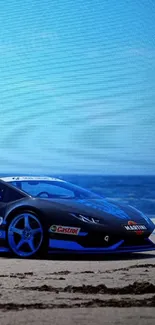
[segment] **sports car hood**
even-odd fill
[[[149,226],[154,229],[154,225],[150,219],[146,216],[136,209],[130,206],[124,206],[116,204],[109,202],[104,199],[53,199],[51,200],[45,200],[49,202],[48,203],[62,211],[74,214],[80,214],[97,219],[100,224],[108,224],[112,222],[114,223],[121,224],[128,223],[126,222],[131,221]]]

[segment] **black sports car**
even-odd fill
[[[0,179],[0,251],[5,252],[10,251],[17,256],[25,258],[34,256],[39,254],[63,252],[90,253],[96,253],[135,252],[151,250],[155,250],[155,245],[149,238],[155,227],[152,221],[140,211],[130,206],[121,206],[108,202],[105,198],[72,184],[59,179],[47,177],[6,177]]]

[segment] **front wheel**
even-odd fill
[[[25,211],[15,216],[11,221],[8,227],[8,244],[11,250],[16,256],[24,258],[31,257],[35,257],[33,256],[38,255],[41,250],[43,246],[44,234],[43,228],[38,216],[31,212],[27,212]]]

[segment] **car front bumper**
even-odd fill
[[[83,253],[96,254],[105,253],[103,254],[125,253],[142,252],[155,250],[155,244],[148,238],[144,240],[144,244],[142,245],[126,245],[124,240],[121,240],[110,246],[106,247],[84,247],[78,243],[77,242],[62,240],[54,239],[50,239],[49,242],[49,253],[74,253]]]

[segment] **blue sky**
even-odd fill
[[[150,0],[146,1],[138,0],[97,0],[93,1],[49,0],[24,0],[0,0],[0,108],[1,120],[0,153],[0,167],[2,173],[36,173],[51,174],[56,172],[115,174],[155,174],[155,39],[154,35],[155,27],[155,2]]]

